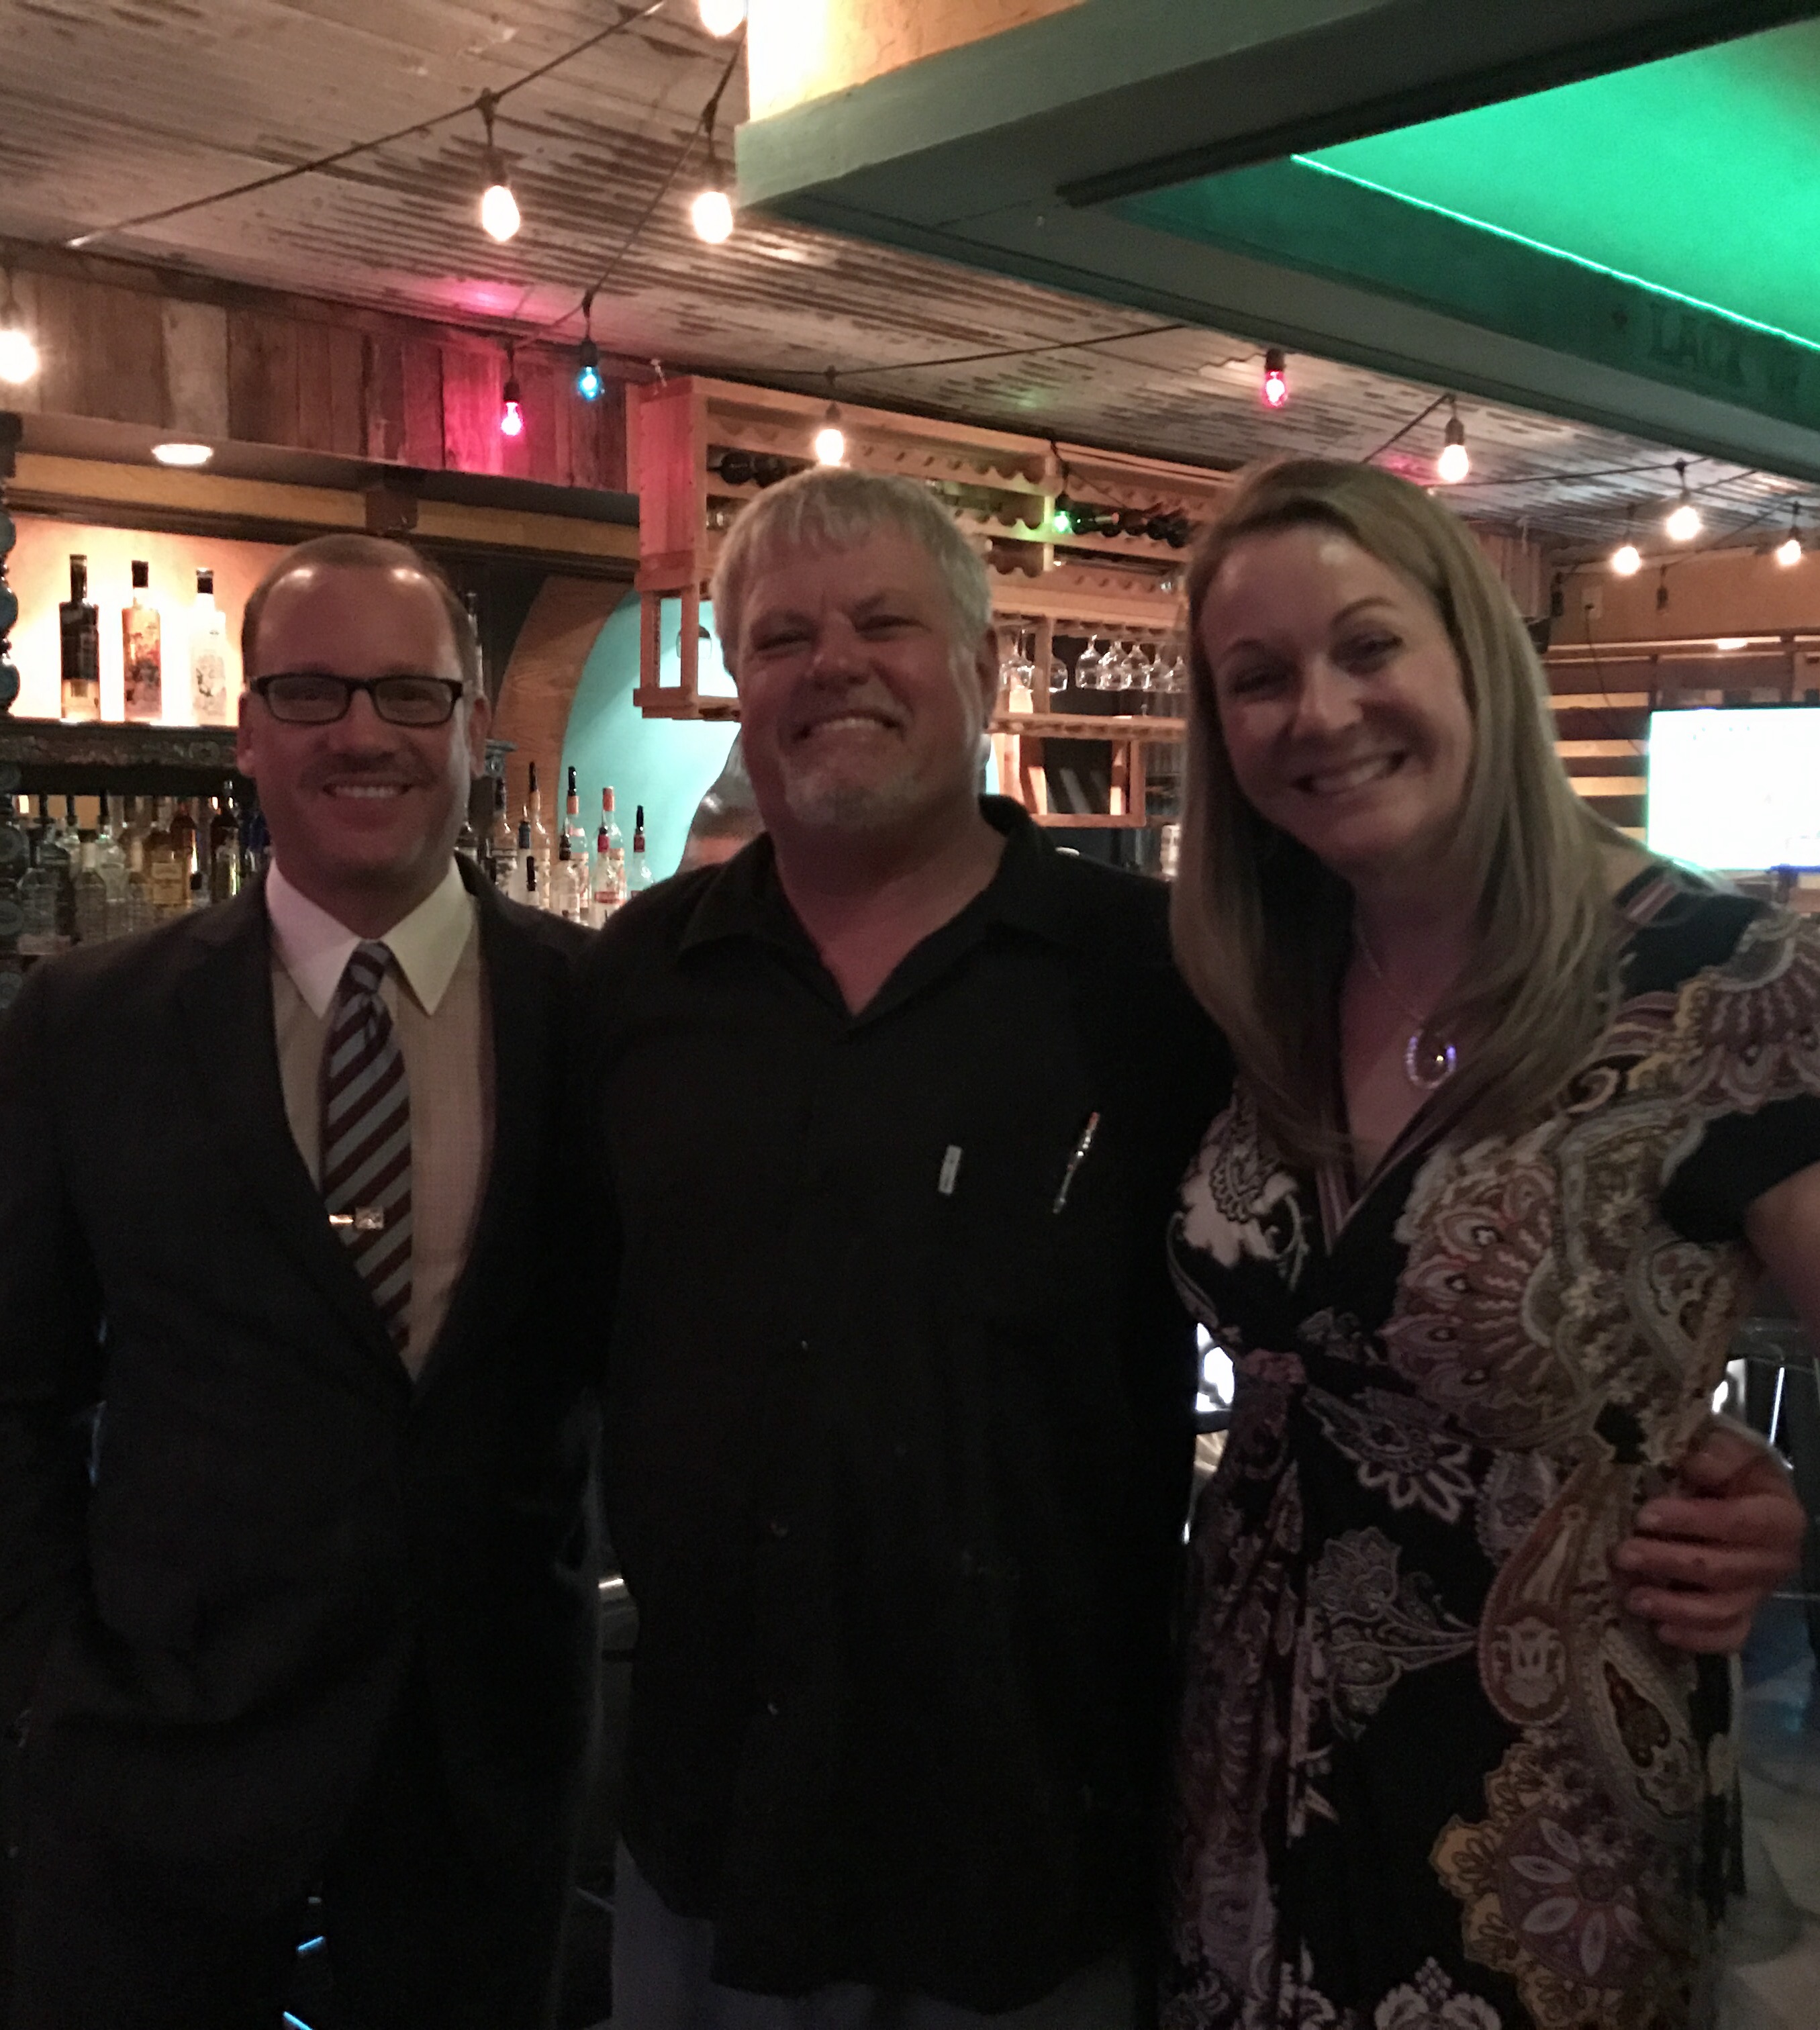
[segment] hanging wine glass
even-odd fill
[[[1103,667],[1102,679],[1106,688],[1121,692],[1130,691],[1133,683],[1133,651],[1122,641],[1116,641]]]
[[[1051,709],[1059,708],[1058,701],[1065,697],[1070,683],[1070,673],[1066,662],[1058,655],[1051,660],[1049,675],[1049,693]]]
[[[1102,675],[1104,657],[1096,646],[1096,638],[1089,636],[1086,647],[1077,663],[1075,684],[1077,691],[1090,692],[1103,687]]]

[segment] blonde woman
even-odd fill
[[[1420,491],[1375,469],[1305,460],[1243,481],[1191,570],[1192,713],[1189,794],[1173,924],[1182,969],[1235,1050],[1239,1077],[1185,1181],[1170,1244],[1182,1294],[1234,1355],[1240,1377],[1234,1431],[1196,1522],[1165,2022],[1170,2030],[1680,2030],[1700,2019],[1710,1920],[1725,1884],[1729,1664],[1743,1618],[1718,1574],[1765,1571],[1740,1549],[1672,1545],[1654,1569],[1715,1592],[1625,1589],[1633,1525],[1677,1529],[1693,1511],[1752,1507],[1677,1498],[1670,1481],[1701,1441],[1708,1484],[1737,1463],[1710,1438],[1708,1404],[1760,1262],[1820,1328],[1820,937],[1804,924],[1654,861],[1577,800],[1555,757],[1542,675],[1521,622],[1467,530]]]

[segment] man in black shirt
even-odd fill
[[[609,1520],[642,1621],[629,1727],[615,2020],[627,2030],[685,2021],[708,1997],[721,2017],[842,1984],[843,2021],[864,2021],[877,1995],[932,2026],[1039,2004],[1030,2025],[1111,2026],[1130,2018],[1128,1949],[1152,1898],[1152,1820],[1163,1772],[1170,1601],[1191,1471],[1194,1339],[1167,1284],[1162,1239],[1173,1188],[1213,1109],[1220,1063],[1214,1037],[1171,968],[1161,887],[1059,852],[1014,804],[976,797],[984,725],[998,685],[984,571],[936,502],[911,483],[818,472],[773,489],[736,525],[716,581],[716,615],[741,691],[746,758],[769,836],[627,908],[587,962],[582,1026],[594,1054],[589,1102],[619,1222],[607,1390]]]

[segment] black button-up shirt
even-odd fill
[[[1163,1239],[1171,1193],[1209,1115],[1218,1069],[1215,1039],[1170,965],[1162,887],[1059,853],[1013,804],[987,801],[1007,845],[989,887],[909,955],[870,1004],[853,1015],[783,894],[768,840],[628,905],[586,961],[582,988],[590,1165],[605,1157],[609,1523],[642,1619],[630,1723],[623,1831],[642,1868],[673,1909],[715,1922],[716,1980],[779,1993],[850,1978],[994,2011],[1028,2002],[1132,1934],[1152,1895],[1152,1815],[1162,1766],[1169,1615],[1191,1463],[1193,1337],[1168,1285]]]

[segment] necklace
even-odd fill
[[[1431,1093],[1452,1078],[1457,1067],[1457,1051],[1452,1040],[1431,1031],[1429,1021],[1412,1010],[1398,994],[1379,964],[1359,926],[1354,923],[1354,938],[1360,954],[1382,987],[1412,1027],[1403,1050],[1403,1067],[1409,1083],[1419,1090]]]

